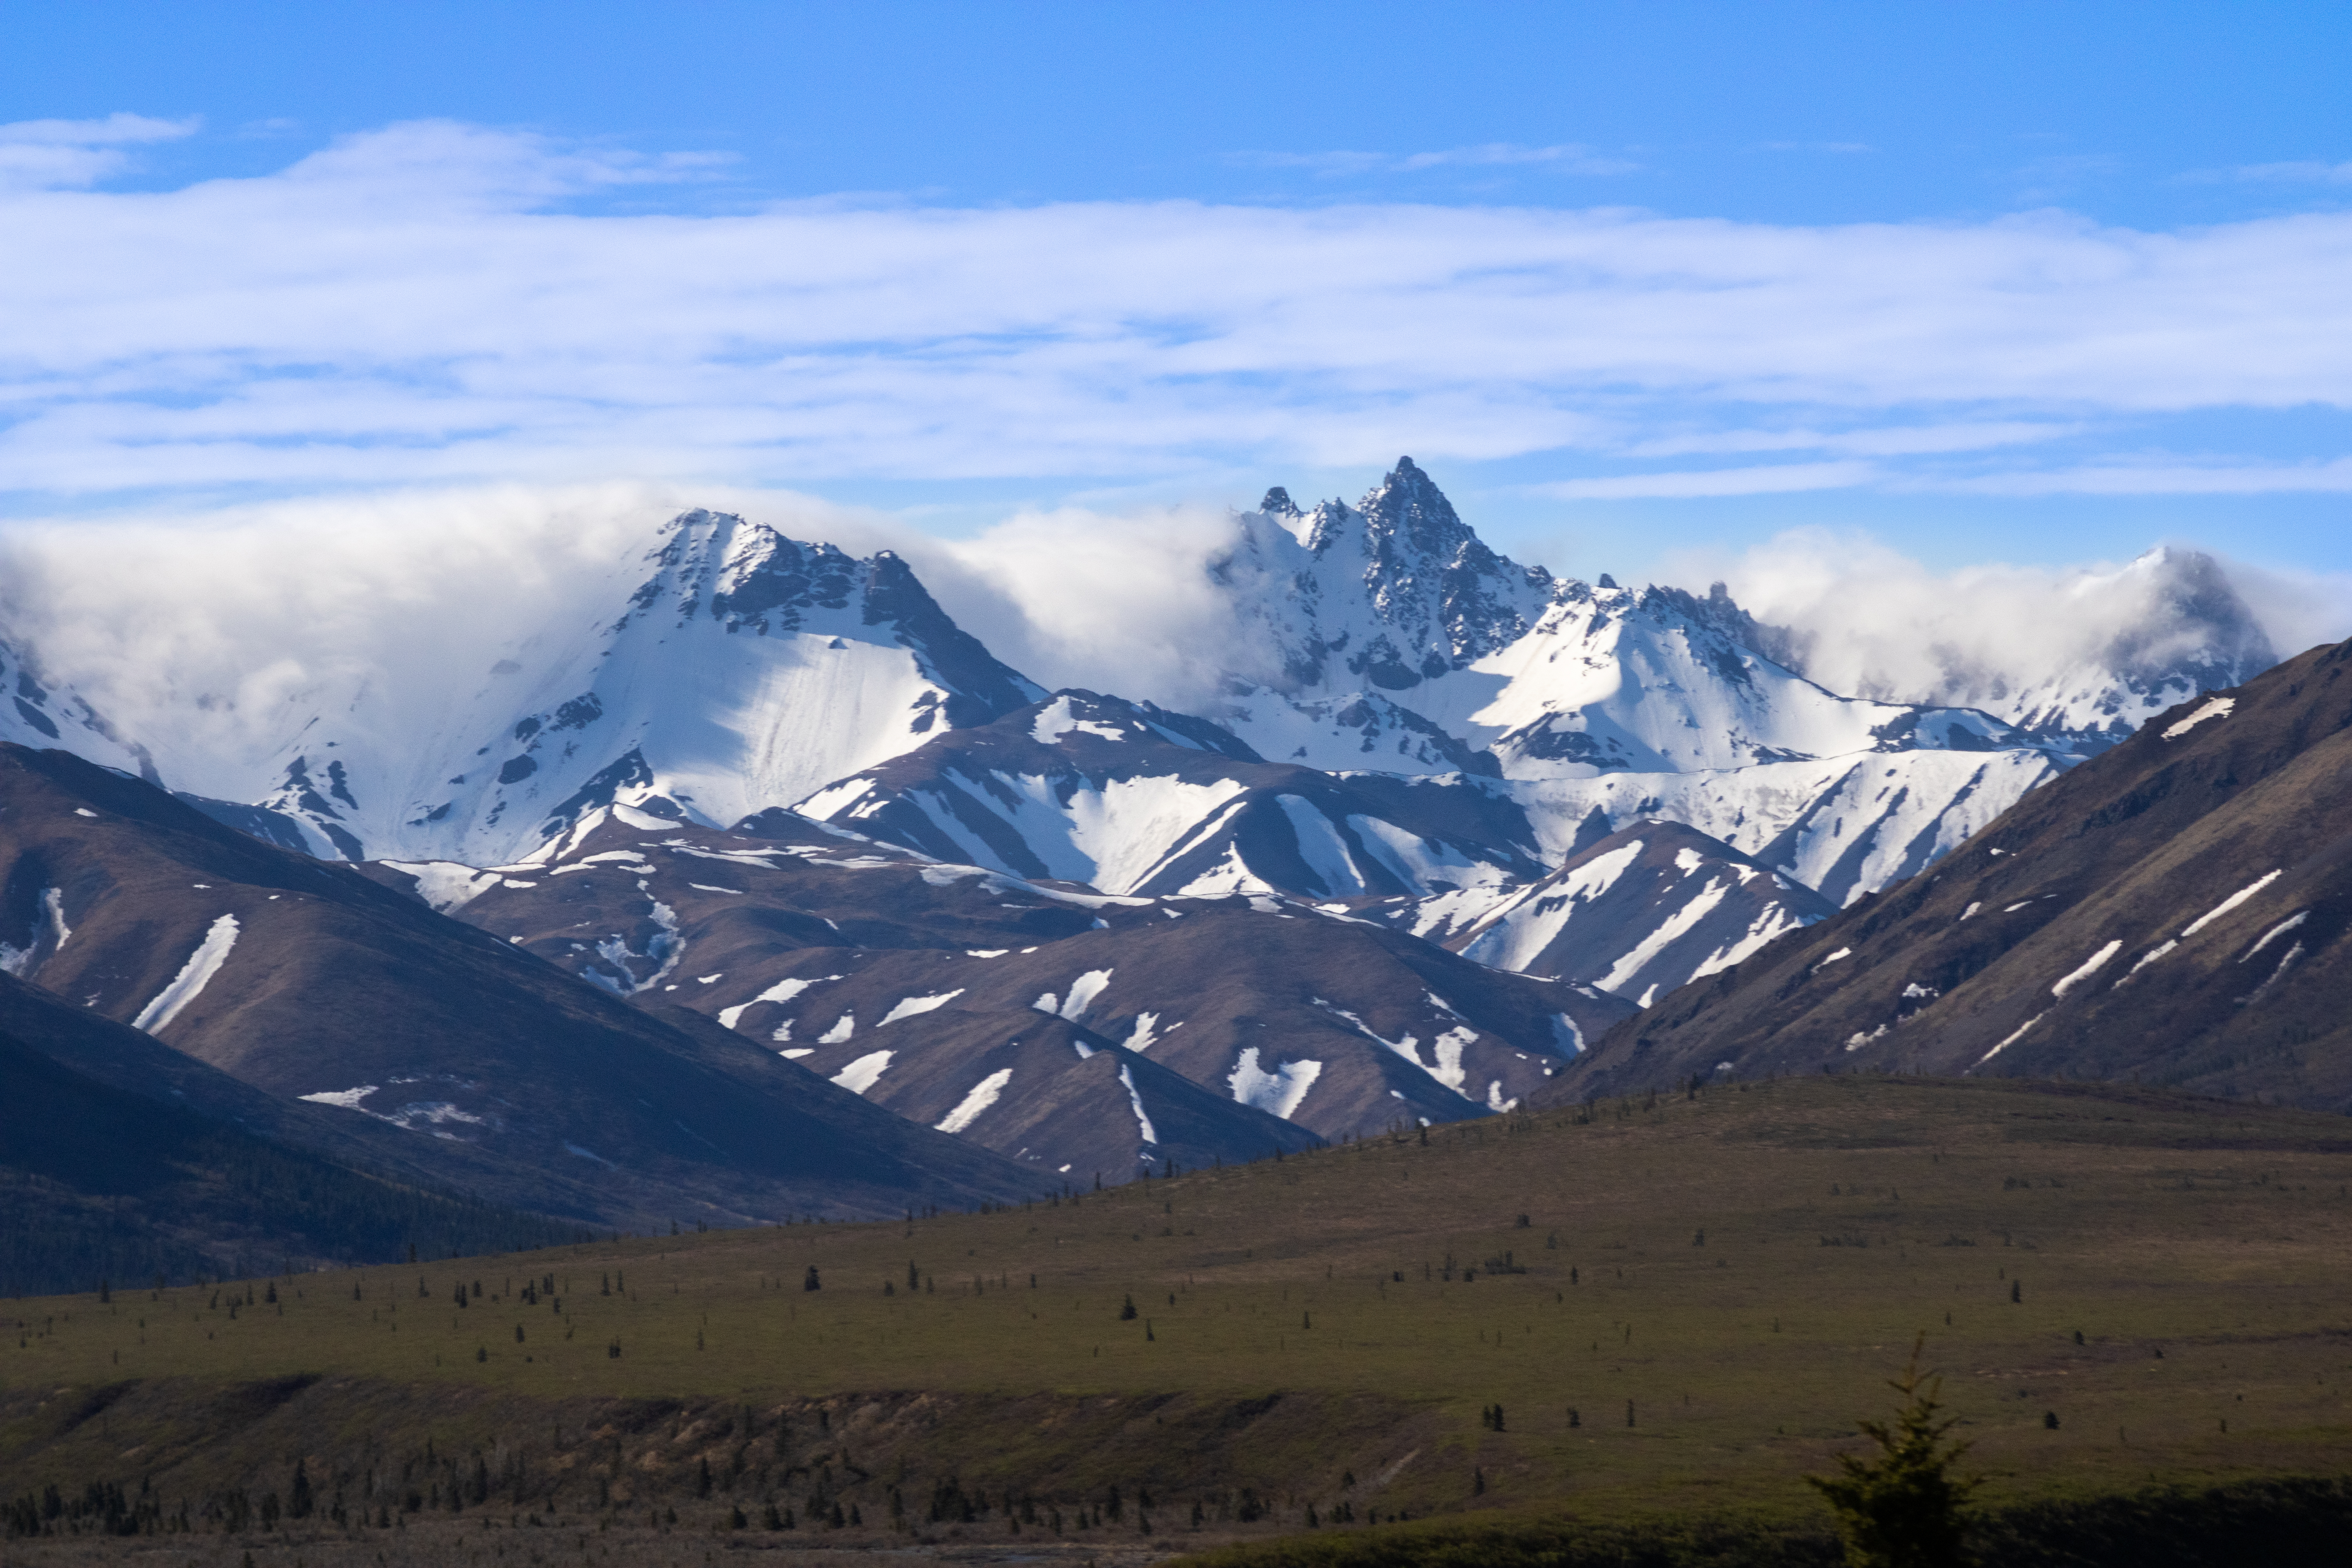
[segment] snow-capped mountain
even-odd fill
[[[2317,647],[2238,688],[2186,702],[2021,803],[1937,868],[1862,908],[1848,909],[1628,1022],[1562,1076],[1562,1097],[1621,1092],[1679,1077],[1839,1070],[2103,1079],[2341,1112],[2352,1110],[2352,643]]]
[[[1954,700],[1971,701],[2006,719],[2025,733],[2091,751],[2121,742],[2156,715],[2206,691],[2233,688],[2277,664],[2279,658],[2266,636],[2210,555],[2161,546],[2147,552],[2110,577],[2088,579],[2076,593],[2123,592],[2138,600],[2143,609],[2135,622],[2087,656],[2011,691],[1958,669],[1944,688]]]
[[[1912,751],[1767,763],[1734,770],[1663,773],[1607,773],[1591,777],[1501,781],[1486,787],[1507,794],[1528,818],[1539,857],[1551,865],[1603,836],[1639,820],[1659,818],[1681,822],[1722,841],[1843,906],[1930,867],[2026,794],[2073,767],[2077,758],[2039,749],[2012,748],[1991,752]]]
[[[58,747],[95,763],[157,781],[153,762],[143,746],[124,738],[111,722],[69,685],[44,679],[32,658],[6,640],[0,640],[0,687],[9,693],[9,707],[0,710],[0,740],[37,748]]]
[[[1912,627],[1893,648],[1876,617],[1860,616],[1856,626],[1825,627],[1817,610],[1806,630],[1759,621],[1731,601],[1720,584],[1690,608],[1741,644],[1834,688],[1888,700],[1969,706],[1990,713],[2032,740],[2089,756],[2122,741],[2157,713],[2202,692],[2241,685],[2279,661],[2271,641],[2217,561],[2200,552],[2159,545],[2116,570],[2082,573],[2056,584],[2022,583],[2023,605],[1989,605],[1980,587],[1972,600],[1977,611]],[[2020,616],[2041,616],[2054,624],[2026,626]]]
[[[1632,590],[1565,579],[1500,558],[1477,539],[1423,470],[1406,458],[1356,508],[1333,500],[1302,514],[1280,487],[1239,521],[1239,542],[1214,574],[1240,599],[1241,616],[1276,653],[1278,674],[1234,673],[1230,697],[1212,714],[1265,756],[1323,768],[1425,773],[1484,770],[1519,779],[1716,770],[1874,752],[1996,749],[2021,743],[2016,731],[1982,712],[1866,700],[1833,694],[1736,639],[1722,615],[1675,589]]]
[[[602,606],[577,625],[520,628],[506,656],[438,703],[389,702],[379,680],[308,692],[272,721],[259,743],[232,753],[211,749],[200,713],[173,732],[120,740],[85,705],[19,697],[18,728],[0,738],[68,747],[107,764],[141,769],[235,826],[326,858],[446,859],[485,865],[512,861],[537,849],[594,807],[618,800],[687,821],[729,823],[912,747],[941,731],[987,721],[1045,695],[955,626],[897,555],[854,559],[830,544],[803,544],[736,516],[692,510],[667,522],[642,556],[616,566]]]
[[[1990,752],[1902,751],[1712,771],[1515,780],[1475,773],[1331,773],[1260,759],[1235,736],[1206,721],[1083,691],[1066,691],[987,725],[952,732],[812,795],[796,807],[803,815],[944,859],[1140,895],[1272,893],[1308,899],[1415,898],[1480,888],[1496,896],[1522,886],[1629,824],[1659,817],[1684,823],[1841,905],[1931,865],[2029,789],[2060,773],[2072,759],[2028,747]]]
[[[352,860],[428,923],[444,917],[594,1005],[652,1016],[647,1039],[699,1041],[788,1104],[801,1079],[842,1117],[881,1109],[1043,1177],[1163,1168],[1506,1109],[1549,1085],[1615,1022],[1942,861],[1986,825],[2181,692],[2269,656],[2218,570],[2200,557],[2152,554],[2125,585],[2151,606],[2136,628],[2028,681],[1989,681],[1958,664],[1919,702],[1837,691],[1806,675],[1803,639],[1753,619],[1727,595],[1561,579],[1491,552],[1406,458],[1362,502],[1299,509],[1275,489],[1207,573],[1243,628],[1221,696],[1201,714],[1025,679],[954,624],[899,557],[797,542],[742,518],[697,510],[670,520],[566,623],[513,626],[494,662],[446,691],[414,690],[399,668],[278,680],[224,727],[214,693],[175,694],[132,727],[113,723],[20,637],[0,646],[0,739],[63,750],[173,791],[219,822],[320,859]],[[245,1040],[279,1013],[215,1011],[269,976],[232,971],[184,1021],[137,1020],[162,978],[142,973],[120,1012],[276,1089],[358,1095],[355,1083],[310,1086],[297,1039]],[[0,921],[0,969],[79,978],[99,950],[58,963],[70,917],[28,880]],[[331,951],[266,894],[227,911],[320,974]],[[171,891],[175,919],[210,906],[210,879]],[[128,952],[139,910],[110,905]],[[370,1096],[398,1063],[366,1056]]]

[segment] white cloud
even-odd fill
[[[184,137],[197,129],[197,120],[168,121],[119,111],[100,120],[36,120],[0,124],[0,187],[53,188],[87,186],[122,171],[130,163],[123,147]]]
[[[1395,167],[1407,172],[1444,166],[1547,165],[1564,173],[1594,175],[1615,175],[1635,172],[1641,165],[1627,160],[1604,156],[1583,145],[1565,144],[1534,147],[1512,143],[1492,142],[1443,151],[1414,153],[1401,160]]]
[[[383,722],[428,731],[444,691],[470,683],[525,639],[565,641],[604,625],[649,570],[644,560],[661,521],[693,505],[732,510],[803,541],[828,541],[857,555],[898,550],[948,612],[1005,661],[1052,688],[1074,684],[1188,709],[1207,700],[1223,671],[1252,666],[1245,633],[1208,574],[1234,536],[1231,513],[1204,508],[1020,510],[966,541],[944,541],[895,518],[790,491],[610,483],[575,486],[505,485],[380,491],[211,510],[162,509],[106,521],[20,522],[0,533],[0,632],[127,732],[163,745],[187,767],[209,757],[234,768],[283,742],[282,714],[373,689]],[[211,781],[192,773],[173,782],[203,792]]]
[[[231,788],[241,766],[282,743],[285,713],[374,690],[368,710],[406,732],[432,732],[446,691],[471,685],[526,639],[566,640],[588,635],[648,572],[643,558],[661,521],[695,504],[737,508],[801,539],[831,539],[862,554],[909,542],[903,524],[791,492],[681,491],[646,483],[552,487],[511,484],[337,496],[206,510],[173,507],[102,521],[18,522],[0,535],[0,634],[36,656],[50,678],[69,682],[113,723],[178,758],[183,770],[212,762],[227,770],[219,782],[194,772],[174,775],[175,788]]]
[[[2315,161],[2300,161],[2243,166],[2231,172],[2235,178],[2247,181],[2284,183],[2352,184],[2352,162],[2331,163]]]
[[[1142,480],[1213,469],[1371,465],[1407,449],[1433,461],[1546,453],[1815,452],[1830,461],[1570,481],[1583,494],[1724,494],[1861,483],[1888,489],[1944,482],[1933,457],[2096,428],[2116,450],[2067,457],[2080,485],[2127,470],[2195,489],[2246,459],[2149,466],[2135,420],[2190,410],[2352,405],[2352,215],[2311,214],[2168,234],[2104,228],[2051,214],[1977,224],[1778,226],[1604,211],[1379,205],[1295,210],[1163,201],[960,210],[840,199],[706,215],[595,210],[599,194],[707,178],[711,159],[664,158],[434,121],[346,138],[277,174],[157,192],[0,189],[0,491],[80,495],[154,489],[639,478],[768,486],[833,479],[1073,476]],[[124,116],[0,144],[95,158],[185,128]],[[1498,147],[1437,155],[1465,164],[1582,156],[1581,150]],[[2050,466],[2014,460],[2029,485]]]
[[[2315,646],[2352,637],[2352,573],[2284,572],[2271,567],[2233,561],[2228,564],[2231,580],[2263,626],[2277,652],[2289,658]]]
[[[1234,154],[1233,161],[1248,166],[1302,169],[1321,177],[1344,177],[1376,173],[1415,173],[1441,167],[1547,166],[1559,173],[1605,176],[1634,173],[1641,165],[1628,160],[1606,156],[1580,144],[1558,144],[1539,147],[1507,142],[1494,142],[1396,156],[1389,153],[1354,150],[1309,152],[1253,151]]]
[[[2156,461],[2107,462],[2036,472],[2013,472],[1947,479],[1922,487],[1969,493],[2014,496],[2055,495],[2232,495],[2340,493],[2352,490],[2352,458],[2287,464],[2284,463]]]
[[[286,740],[283,717],[376,693],[366,710],[404,733],[431,730],[444,691],[467,686],[520,645],[588,636],[641,581],[657,524],[691,504],[734,510],[804,541],[828,540],[858,555],[897,549],[950,614],[1002,658],[1049,687],[1076,685],[1197,710],[1224,674],[1273,657],[1209,575],[1234,537],[1231,515],[1207,508],[1021,509],[966,540],[940,540],[899,519],[787,491],[607,484],[448,488],[302,500],[206,511],[169,508],[110,522],[20,523],[0,534],[0,631],[127,731],[177,759],[176,786],[219,794]],[[1664,580],[1696,588],[1719,576],[1759,619],[1796,630],[1808,673],[1834,689],[1892,698],[1987,704],[2175,617],[2158,600],[2195,581],[2110,565],[2042,568],[1991,564],[1938,573],[1862,533],[1789,532],[1741,555],[1670,557]],[[2227,576],[2283,653],[2352,634],[2352,576],[2318,577],[2230,563]]]
[[[1549,483],[1533,487],[1538,493],[1562,500],[1682,499],[1724,497],[1856,488],[1872,480],[1880,472],[1875,466],[1856,460],[1804,464],[1763,465],[1725,469],[1689,470],[1617,476]]]
[[[1992,563],[1937,572],[1864,532],[1810,528],[1790,531],[1736,555],[1693,552],[1669,557],[1667,576],[1686,584],[1723,579],[1738,603],[1760,621],[1792,629],[1805,673],[1835,691],[1905,701],[1942,701],[1994,708],[2041,681],[2095,664],[2128,669],[2138,660],[2155,667],[2183,649],[2163,639],[2195,638],[2208,616],[2225,626],[2233,593],[2282,654],[2352,634],[2352,578],[2284,574],[2226,560],[2208,568],[2155,552],[2131,563],[2037,567]]]
[[[1631,440],[1621,450],[1626,458],[1672,457],[1703,454],[1788,451],[1822,451],[1880,457],[1970,452],[2055,439],[2074,433],[2077,427],[2059,422],[2005,421],[1885,426],[1849,430],[1787,429],[1732,429],[1675,433]]]
[[[1049,688],[1082,686],[1188,709],[1207,700],[1227,670],[1261,674],[1230,599],[1210,580],[1208,567],[1236,538],[1232,514],[1210,508],[1177,507],[1118,513],[1074,508],[1019,512],[968,541],[909,547],[908,557],[947,608],[1003,658]]]

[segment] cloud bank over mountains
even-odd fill
[[[23,510],[174,489],[246,494],[398,482],[569,481],[621,474],[770,486],[840,480],[1177,476],[1383,464],[1402,449],[1436,462],[1544,456],[1562,499],[1824,490],[2143,494],[2352,490],[2352,466],[2264,439],[2263,419],[2352,405],[2352,214],[2320,211],[2166,234],[2103,227],[2056,213],[1966,222],[1801,226],[1597,210],[1363,205],[1301,209],[1130,201],[963,209],[852,199],[728,207],[711,158],[660,158],[449,122],[413,122],[347,138],[274,173],[154,190],[106,189],[147,143],[185,127],[129,115],[0,127],[1,486]],[[2178,450],[2182,416],[2240,410],[2239,437]]]
[[[1235,514],[1209,507],[1019,511],[970,539],[940,540],[900,518],[788,491],[612,483],[573,486],[507,485],[320,498],[117,521],[18,527],[0,534],[0,623],[127,731],[168,710],[205,711],[222,748],[262,747],[289,711],[373,690],[429,706],[519,650],[526,628],[595,630],[618,566],[626,573],[652,527],[692,505],[730,510],[796,539],[831,542],[858,557],[890,549],[904,556],[945,610],[1004,661],[1048,689],[1079,685],[1190,711],[1213,704],[1224,671],[1275,673],[1281,653],[1214,579],[1241,570]],[[1771,648],[1832,689],[1895,701],[1990,704],[2162,624],[2156,575],[2130,563],[1935,572],[1868,537],[1801,529],[1741,555],[1671,557],[1666,582],[1699,592],[1721,579],[1748,613],[1786,636]],[[2283,654],[2352,633],[2352,581],[2283,577],[2226,562],[2219,569]],[[378,707],[395,726],[423,726],[430,715]]]

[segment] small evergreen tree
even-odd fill
[[[1921,1371],[1922,1332],[1901,1375],[1887,1384],[1904,1399],[1891,1424],[1864,1420],[1859,1427],[1880,1449],[1875,1460],[1840,1454],[1840,1476],[1805,1479],[1835,1510],[1849,1568],[1960,1568],[1966,1523],[1960,1510],[1982,1478],[1955,1476],[1953,1468],[1970,1446],[1945,1441],[1957,1418],[1939,1419],[1941,1380]]]

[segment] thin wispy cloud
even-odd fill
[[[429,121],[344,139],[274,174],[131,193],[94,188],[90,163],[23,161],[0,197],[0,485],[26,510],[64,497],[189,487],[230,493],[336,485],[638,478],[767,485],[869,477],[906,479],[1171,475],[1559,454],[1559,496],[1708,495],[1844,488],[2122,486],[2332,488],[2334,467],[2284,470],[2255,450],[2151,462],[2153,424],[2188,412],[2352,406],[2352,215],[2315,213],[2160,234],[2045,215],[1975,223],[1786,226],[1552,207],[1365,204],[1304,208],[1117,201],[971,209],[841,198],[722,213],[602,210],[616,191],[638,204],[723,172],[724,163]],[[74,131],[0,129],[0,148],[116,155],[184,127],[121,116]],[[1748,462],[1661,475],[1621,468],[1709,454]]]
[[[1567,144],[1536,147],[1496,142],[1437,152],[1418,153],[1401,159],[1395,167],[1407,172],[1449,166],[1547,166],[1564,173],[1592,175],[1611,175],[1634,173],[1641,165],[1626,159],[1603,156],[1581,145]]]
[[[2229,171],[2230,177],[2243,181],[2293,184],[2352,184],[2352,162],[2330,163],[2317,161],[2297,161],[2244,166]]]
[[[1302,170],[1324,177],[1349,177],[1378,173],[1409,174],[1448,167],[1544,167],[1561,174],[1604,176],[1632,174],[1642,166],[1635,162],[1602,154],[1579,143],[1536,146],[1502,142],[1398,155],[1385,153],[1347,150],[1308,152],[1254,151],[1233,155],[1235,162],[1250,166]]]
[[[170,121],[120,111],[100,120],[36,120],[0,124],[0,189],[14,185],[37,189],[86,186],[119,174],[131,164],[129,147],[184,138],[199,129],[198,120]]]
[[[1335,177],[1359,174],[1396,167],[1397,161],[1391,154],[1353,150],[1331,150],[1319,152],[1246,151],[1231,154],[1230,162],[1243,166],[1303,170],[1321,176]]]
[[[1850,489],[1867,484],[1880,476],[1875,465],[1855,461],[1836,462],[1777,464],[1738,468],[1633,474],[1554,482],[1533,487],[1538,493],[1559,500],[1699,499]]]
[[[1833,452],[1883,457],[1975,452],[2022,444],[2050,441],[2076,433],[2077,427],[2053,421],[2008,421],[1891,426],[1847,430],[1792,429],[1727,429],[1669,434],[1633,440],[1622,448],[1624,458],[1646,458],[1708,454],[1781,452]]]
[[[2055,472],[1993,474],[1941,480],[1935,488],[1967,493],[2016,496],[2061,495],[2152,496],[2157,495],[2245,495],[2334,494],[2352,492],[2352,458],[2297,463],[2194,462],[2181,461],[2098,462]]]

